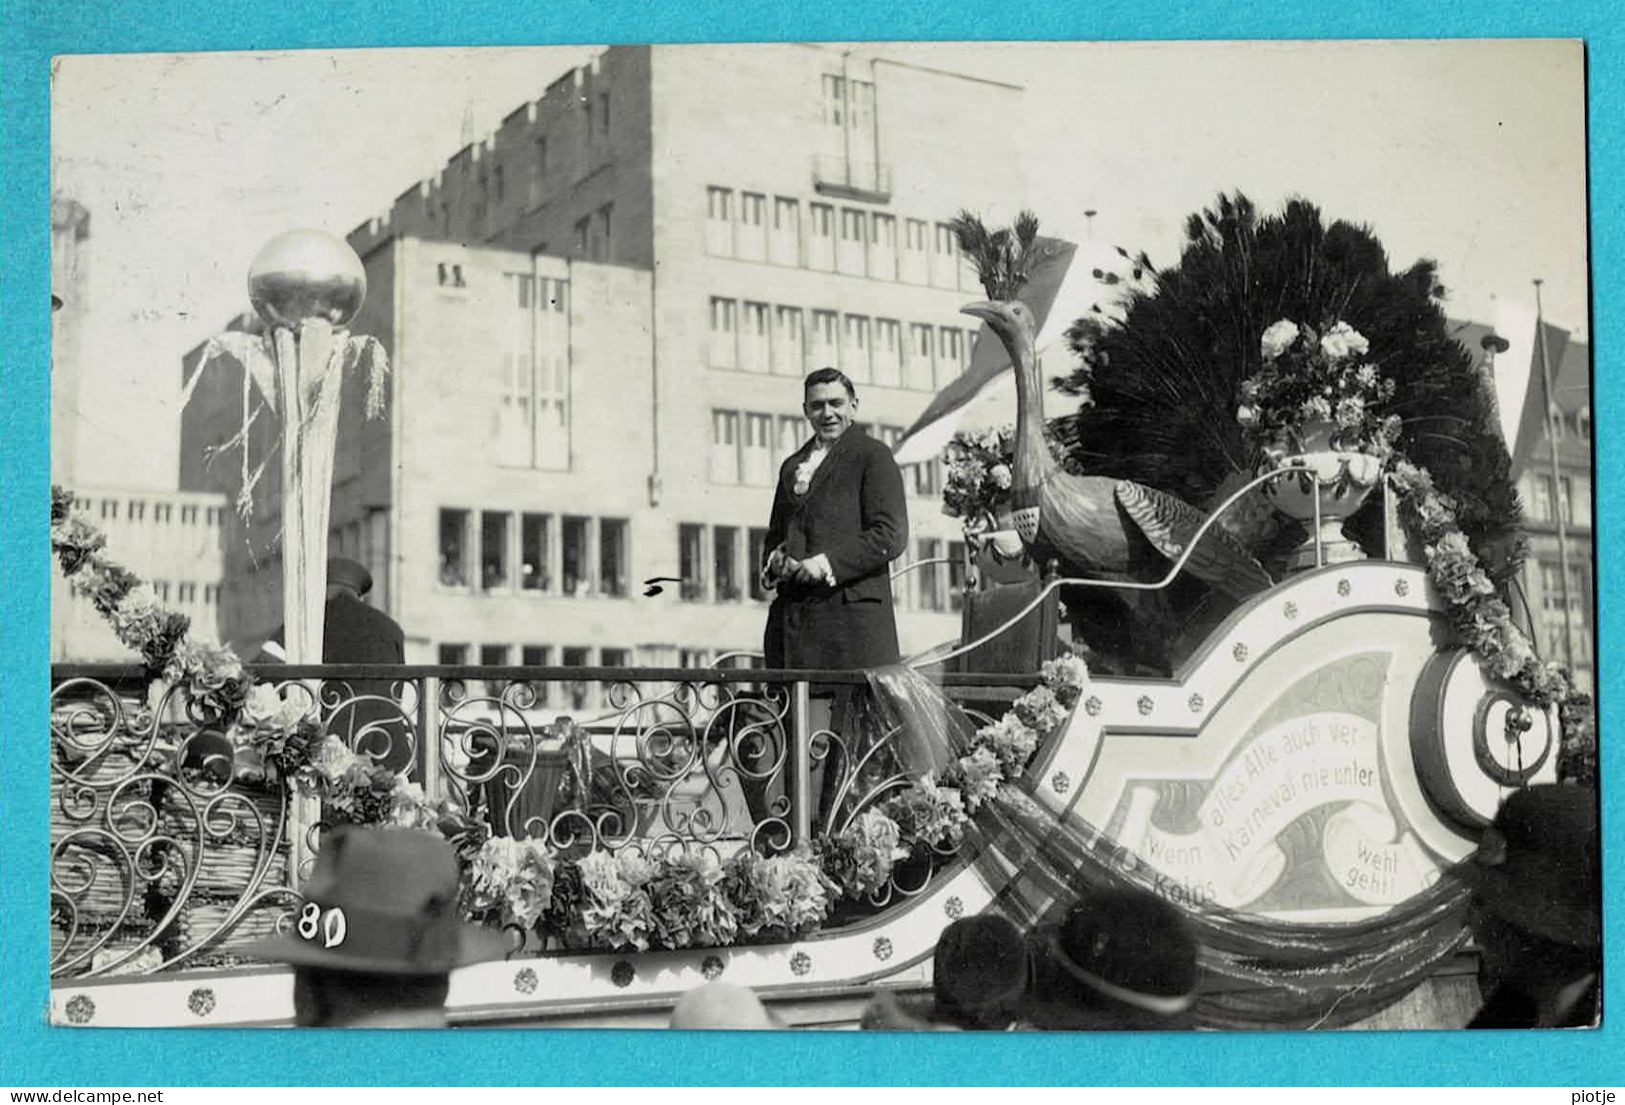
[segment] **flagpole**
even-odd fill
[[[1561,575],[1559,593],[1562,604],[1564,633],[1563,640],[1565,665],[1572,670],[1573,666],[1572,623],[1568,548],[1556,429],[1556,420],[1551,373],[1543,317],[1541,293],[1542,279],[1536,277],[1533,281],[1535,291],[1537,318],[1537,346],[1540,357],[1546,427],[1552,483],[1552,498],[1557,527],[1557,536]]]

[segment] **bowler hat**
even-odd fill
[[[1585,787],[1543,783],[1516,791],[1504,801],[1473,855],[1453,869],[1457,876],[1474,888],[1476,898],[1488,912],[1531,933],[1562,944],[1586,948],[1600,945],[1598,820],[1595,795]]]
[[[957,919],[943,930],[936,947],[933,969],[934,1015],[957,1022],[981,1023],[998,1020],[1012,1021],[1029,987],[1030,971],[1026,945],[1018,928],[1005,918],[991,913]]]
[[[1075,993],[1079,987],[1093,996],[1167,1018],[1188,1011],[1196,1001],[1198,976],[1197,947],[1178,908],[1144,890],[1090,892],[1076,902],[1048,939],[1049,958]]]
[[[441,837],[410,829],[340,826],[324,837],[312,875],[303,890],[307,902],[296,914],[292,932],[254,944],[246,953],[258,958],[305,967],[385,975],[442,975],[469,964],[503,958],[508,942],[496,931],[461,922],[458,915],[459,865],[451,848]]]
[[[360,595],[366,595],[373,587],[373,578],[368,568],[353,560],[342,557],[331,557],[327,563],[327,581],[329,585],[342,585],[353,589]]]

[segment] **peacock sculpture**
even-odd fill
[[[966,211],[953,224],[963,253],[974,266],[989,300],[964,306],[962,312],[985,322],[1005,347],[1014,371],[1018,403],[1010,501],[1017,532],[1038,563],[1056,562],[1064,575],[1130,582],[1148,582],[1162,578],[1195,538],[1208,515],[1178,498],[1140,483],[1100,475],[1080,476],[1062,470],[1044,438],[1043,386],[1036,355],[1037,322],[1030,308],[1016,296],[1034,272],[1052,258],[1052,249],[1038,239],[1036,216],[1023,211],[1012,228],[989,232],[980,219]],[[1206,532],[1185,565],[1188,572],[1231,600],[1240,601],[1271,586],[1274,580],[1239,543],[1216,526]],[[1115,643],[1151,666],[1166,668],[1165,644],[1182,626],[1172,621],[1168,602],[1143,594],[1090,597],[1097,621],[1126,618],[1137,641]]]

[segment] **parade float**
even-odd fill
[[[886,672],[319,665],[331,418],[344,372],[384,373],[381,352],[343,331],[365,288],[342,245],[305,238],[269,249],[250,283],[269,333],[226,339],[283,428],[284,526],[288,665],[247,667],[228,650],[196,643],[60,492],[52,503],[52,550],[78,598],[93,603],[144,661],[140,669],[59,666],[52,693],[52,1021],[66,1026],[279,1025],[292,1019],[291,974],[247,955],[256,939],[305,923],[298,890],[326,827],[340,823],[404,824],[447,836],[464,861],[464,910],[510,936],[509,958],[457,972],[448,1003],[453,1023],[661,1026],[679,994],[710,978],[749,986],[795,1025],[848,1026],[877,988],[925,989],[938,933],[954,918],[989,910],[1038,924],[1085,885],[1136,884],[1182,907],[1202,942],[1201,1022],[1209,1027],[1301,1028],[1383,1024],[1384,1013],[1452,975],[1470,981],[1461,889],[1448,877],[1511,788],[1559,778],[1588,782],[1596,759],[1589,703],[1537,653],[1506,602],[1518,559],[1517,508],[1485,392],[1443,327],[1430,267],[1392,275],[1372,239],[1300,205],[1262,220],[1239,198],[1193,219],[1182,265],[1158,274],[1142,256],[1116,308],[1076,322],[1072,410],[1046,424],[1029,287],[1063,256],[1028,217],[995,234],[968,217],[957,228],[989,296],[968,308],[1014,368],[1018,406],[1011,431],[960,435],[949,447],[946,503],[989,559],[1026,571],[1015,605],[974,602],[1002,585],[972,573],[963,640]],[[537,705],[545,683],[599,681],[607,707],[596,716],[551,717]],[[864,701],[842,732],[814,726],[813,698],[845,684]],[[1241,296],[1224,268],[1244,254],[1251,269]],[[1409,1023],[1447,1025],[1449,1017],[1425,1002]],[[1023,649],[987,647],[1026,631]]]

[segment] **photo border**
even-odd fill
[[[399,0],[388,7],[345,0],[295,0],[257,5],[236,0],[14,0],[6,6],[3,52],[3,200],[0,440],[0,658],[0,732],[7,735],[0,775],[0,1084],[18,1086],[266,1085],[423,1084],[907,1084],[1053,1083],[1179,1085],[1619,1084],[1625,1081],[1625,931],[1619,907],[1605,910],[1605,1024],[1590,1032],[1201,1033],[1168,1035],[777,1033],[713,1037],[701,1051],[687,1034],[593,1030],[460,1030],[413,1034],[49,1028],[47,931],[49,615],[47,516],[49,477],[49,61],[55,54],[663,42],[753,42],[795,37],[803,41],[1510,38],[1584,38],[1587,48],[1593,377],[1598,427],[1607,427],[1625,399],[1625,379],[1611,371],[1625,310],[1624,135],[1601,105],[1625,103],[1625,29],[1608,0],[1574,0],[1553,12],[1510,0],[1483,0],[1397,14],[1382,0],[1318,4],[1277,0],[1194,10],[1160,0],[1041,0],[1003,9],[956,0],[879,5],[844,0],[795,8],[690,0],[649,11],[621,0],[552,0],[544,15],[490,0]],[[1612,560],[1598,557],[1598,682],[1605,689],[1623,669],[1605,640],[1613,628],[1623,575]],[[1594,436],[1598,502],[1624,487],[1625,446],[1601,429]],[[1600,777],[1611,780],[1622,764],[1609,739],[1621,721],[1612,693],[1599,694]],[[1625,839],[1604,848],[1605,903],[1625,900]],[[1605,826],[1625,820],[1618,786],[1603,793]],[[1611,547],[1616,516],[1596,514],[1595,547]]]

